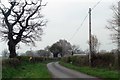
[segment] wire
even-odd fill
[[[99,1],[93,6],[91,10],[92,10],[98,6],[102,0]]]
[[[69,40],[73,39],[73,38],[79,30],[83,25],[85,20],[87,19],[88,13],[87,14],[84,18],[81,24],[76,30],[76,31]]]
[[[79,30],[82,26],[83,26],[84,22],[88,16],[88,12],[87,14],[83,20],[80,26],[78,27],[76,31],[69,40],[72,40]],[[91,9],[92,10],[98,6],[98,3],[99,5],[102,0],[98,1]]]

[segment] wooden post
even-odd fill
[[[91,47],[92,49],[91,44],[91,8],[89,8],[89,51],[90,49],[89,56],[89,66],[91,66],[91,58],[92,51]]]

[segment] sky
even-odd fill
[[[42,37],[42,40],[38,42],[36,42],[36,47],[31,46],[27,46],[21,43],[21,45],[20,49],[17,49],[17,52],[23,53],[28,50],[32,49],[33,50],[38,50],[43,49],[47,46],[49,45],[50,46],[54,43],[60,40],[60,39],[64,39],[71,43],[73,45],[79,45],[82,50],[90,49],[87,43],[87,42],[89,38],[89,31],[88,33],[89,27],[89,21],[88,16],[81,27],[81,25],[86,15],[88,15],[89,8],[92,8],[95,4],[99,2],[100,0],[43,0],[43,4],[46,3],[48,4],[46,6],[41,11],[44,16],[44,18],[48,20],[47,26],[43,28],[44,34],[40,37]],[[92,34],[96,35],[101,44],[100,49],[101,50],[105,50],[109,51],[116,48],[116,45],[112,43],[110,35],[112,33],[107,29],[105,27],[110,24],[107,21],[113,18],[113,13],[111,9],[109,8],[113,5],[111,4],[115,4],[120,0],[102,0],[101,1],[92,11]],[[0,42],[0,52],[8,47],[6,42]],[[6,2],[6,0],[3,1]],[[79,31],[78,29],[79,27]]]

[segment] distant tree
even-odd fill
[[[49,48],[50,50],[50,46],[47,46],[43,49],[46,51],[50,51]]]
[[[49,48],[52,53],[53,53],[53,57],[58,57],[58,54],[62,53],[62,47],[60,46],[56,43],[55,43]]]
[[[49,57],[50,56],[50,52],[48,51],[43,50],[39,50],[35,53],[39,56],[42,57]]]
[[[65,40],[59,40],[59,41],[55,43],[50,47],[50,51],[54,54],[54,57],[58,57],[58,53],[59,55],[60,53],[61,57],[68,55],[71,55],[71,49],[72,51],[71,44]]]
[[[20,56],[27,56],[26,53],[21,53]]]
[[[16,45],[20,42],[27,43],[25,44],[30,44],[30,43],[34,45],[35,45],[35,41],[37,41],[41,40],[41,36],[43,32],[42,27],[46,25],[46,21],[44,20],[43,19],[43,15],[42,17],[41,12],[42,6],[46,6],[44,5],[42,5],[42,0],[33,0],[35,1],[31,0],[8,0],[8,4],[6,3],[7,5],[2,4],[2,0],[1,0],[0,5],[0,11],[1,17],[0,15],[1,20],[0,18],[1,21],[0,21],[2,25],[0,29],[1,35],[3,41],[8,40],[8,47],[10,54],[10,56],[8,57],[12,58],[16,57],[17,53],[16,55]]]
[[[108,52],[105,50],[100,50],[100,52],[99,53],[103,54]]]
[[[72,55],[75,54],[81,53],[79,52],[81,51],[79,46],[77,45],[73,45],[72,48]]]
[[[113,53],[117,53],[117,49],[113,49],[109,52]]]
[[[97,53],[98,49],[99,51],[100,43],[97,37],[95,36],[97,35],[91,35],[91,46],[92,52],[93,54]],[[90,43],[89,44],[90,46]]]
[[[87,49],[83,52],[86,54],[89,54],[89,49]]]
[[[34,52],[32,51],[26,51],[25,55],[28,56],[34,56]]]
[[[2,57],[8,58],[9,57],[9,53],[7,49],[4,49],[2,52]]]
[[[62,47],[61,57],[69,55],[71,55],[72,46],[71,45],[67,40],[59,40],[57,43],[58,45]]]

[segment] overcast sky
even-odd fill
[[[87,43],[89,37],[88,34],[88,16],[84,23],[82,27],[80,27],[81,24],[83,20],[88,13],[88,11],[90,7],[92,8],[99,0],[43,0],[45,4],[47,2],[48,2],[47,6],[42,9],[42,13],[47,21],[48,19],[47,27],[44,28],[44,35],[42,35],[42,41],[36,43],[37,47],[32,47],[32,50],[36,50],[43,49],[48,45],[51,45],[60,39],[64,39],[71,43],[72,44],[79,45],[82,50],[85,50],[89,48],[88,44]],[[109,24],[108,23],[107,21],[110,19],[112,19],[113,14],[111,9],[110,8],[112,4],[115,4],[119,1],[117,0],[102,0],[100,4],[96,7],[93,9],[92,14],[92,34],[96,35],[101,44],[100,49],[101,50],[105,50],[109,51],[116,48],[116,47],[112,42],[110,39],[110,36],[111,32],[104,27]],[[22,44],[19,50],[16,50],[20,52],[26,52],[24,51],[30,50],[31,46],[26,46]],[[1,51],[6,48],[7,48],[7,43],[3,42],[0,42],[0,51]],[[78,28],[80,28],[79,30],[74,37],[72,37]]]

